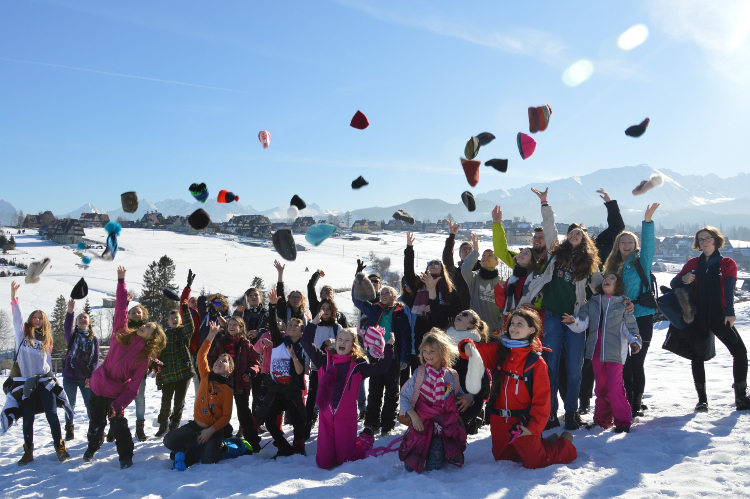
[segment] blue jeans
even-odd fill
[[[89,411],[89,402],[91,390],[85,386],[85,380],[74,380],[66,378],[63,378],[63,388],[66,394],[73,412],[75,411],[76,402],[78,389],[80,389],[83,400],[86,410],[87,418],[90,418]],[[68,425],[74,424],[71,416],[70,419],[66,412],[65,424]]]
[[[145,417],[146,405],[145,401],[146,381],[146,377],[144,377],[141,383],[138,394],[135,399],[136,413],[136,421],[145,421]]]
[[[565,344],[567,352],[566,356],[567,368],[567,392],[564,401],[565,412],[574,412],[578,410],[578,398],[581,382],[586,338],[584,333],[576,333],[570,330],[568,326],[562,322],[560,316],[545,310],[545,319],[543,345],[553,351],[546,353],[546,361],[548,365],[551,391],[551,415],[556,415],[558,408],[558,392],[559,384],[558,375],[562,345]]]
[[[357,403],[359,412],[362,412],[366,410],[366,398],[365,381],[366,380],[362,379]]]

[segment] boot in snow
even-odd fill
[[[137,421],[136,424],[136,438],[140,441],[146,441],[148,438],[145,433],[144,431],[145,421]]]
[[[699,400],[695,407],[695,411],[700,412],[708,412],[707,396],[705,386],[705,384],[697,383],[696,381],[695,386]]]
[[[556,414],[551,414],[548,422],[545,428],[545,431],[548,430],[561,426],[558,418]]]
[[[645,416],[641,408],[642,404],[642,400],[643,394],[641,393],[633,393],[633,400],[631,406],[631,412],[633,417],[640,417]]]
[[[60,440],[59,442],[54,442],[54,447],[59,461],[62,462],[66,461],[70,456],[66,449],[66,445],[64,440]]]
[[[65,441],[70,441],[74,440],[74,424],[68,424],[70,425],[65,425]]]
[[[23,445],[24,453],[22,457],[18,462],[18,465],[25,465],[30,463],[34,460],[33,455],[33,451],[34,445],[33,443],[27,446],[26,444]]]
[[[750,409],[750,399],[747,395],[747,382],[740,383],[734,383],[733,387],[735,391],[735,397],[736,409],[739,411],[746,410]]]

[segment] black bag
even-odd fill
[[[665,340],[662,346],[662,348],[688,360],[697,360],[708,361],[716,356],[715,339],[714,333],[709,331],[708,337],[701,341],[700,347],[694,348],[692,343],[689,338],[689,333],[687,329],[681,330],[674,325],[670,324]],[[696,355],[697,350],[700,354]]]
[[[646,291],[642,292],[635,301],[633,302],[642,306],[655,309],[658,308],[657,301],[655,296],[656,284],[656,279],[652,272],[650,273],[651,283],[647,278],[644,270],[640,262],[640,258],[634,258],[634,264],[635,268],[642,282],[642,286],[646,288]]]

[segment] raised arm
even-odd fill
[[[312,275],[307,285],[307,297],[310,311],[312,315],[317,315],[320,304],[318,296],[316,292],[316,286],[318,281],[320,277],[324,276],[324,272],[320,270],[316,270]]]
[[[268,321],[269,329],[271,333],[271,339],[274,348],[277,347],[283,343],[283,338],[279,329],[276,318],[277,310],[277,304],[279,300],[276,290],[272,289],[269,293],[268,297],[269,299],[269,317],[273,319]]]
[[[414,253],[413,244],[415,239],[411,232],[407,232],[407,245],[404,251],[404,274],[407,284],[411,289],[416,291],[417,287],[417,278],[414,269]]]
[[[456,235],[460,227],[460,224],[454,224],[449,220],[447,220],[449,227],[449,235],[446,239],[442,257],[443,265],[448,273],[453,276],[457,270],[454,261],[454,254],[453,256]]]
[[[478,240],[474,234],[472,234],[472,243],[474,250],[465,259],[461,267],[461,272],[468,287],[471,291],[474,287],[476,276],[473,269],[479,258],[479,253],[478,249],[479,247]]]
[[[651,218],[660,205],[659,203],[655,203],[647,207],[644,219],[642,223],[642,233],[641,242],[640,259],[643,269],[648,274],[652,266],[655,253],[655,225]]]
[[[20,287],[14,280],[11,284],[11,300],[13,321],[16,339],[16,351],[20,346],[24,336],[24,322],[23,313],[16,293]]]
[[[320,321],[321,314],[319,312],[314,319],[305,326],[303,335],[300,341],[305,352],[315,366],[322,366],[326,365],[327,358],[325,353],[320,350],[314,343],[315,334],[317,330],[317,326]]]
[[[74,314],[75,300],[72,299],[68,301],[67,308],[67,312],[65,317],[64,326],[64,336],[66,344],[70,343],[71,338],[73,337],[74,329]]]
[[[499,205],[493,209],[492,214],[493,226],[492,224],[493,236],[493,247],[496,256],[509,267],[513,269],[514,263],[513,259],[518,253],[508,250],[507,240],[504,228],[502,224],[502,211]]]
[[[128,295],[125,280],[126,271],[125,267],[121,266],[117,268],[118,281],[116,295],[115,309],[113,321],[113,328],[112,332],[116,332],[127,325],[127,315]]]
[[[557,227],[555,224],[555,216],[553,211],[547,200],[548,192],[548,187],[543,192],[533,188],[532,190],[539,198],[541,202],[542,226],[546,241],[547,249],[549,250],[553,248],[557,241],[558,233]]]

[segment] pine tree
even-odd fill
[[[177,286],[171,282],[175,276],[175,264],[166,254],[157,261],[153,261],[148,267],[144,275],[143,280],[144,286],[139,299],[140,303],[149,311],[149,320],[153,321],[165,328],[169,312],[178,305],[165,297],[162,290],[167,288],[177,292]]]
[[[89,299],[87,298],[84,305],[83,312],[89,315],[89,317],[91,317],[92,311],[89,301]]]
[[[256,288],[262,291],[265,285],[263,278],[259,276],[255,276],[251,282],[251,286],[252,288]]]
[[[67,303],[64,296],[60,295],[56,300],[50,321],[52,330],[53,340],[53,351],[59,351],[65,348],[66,346],[64,335],[64,323],[67,310]]]

